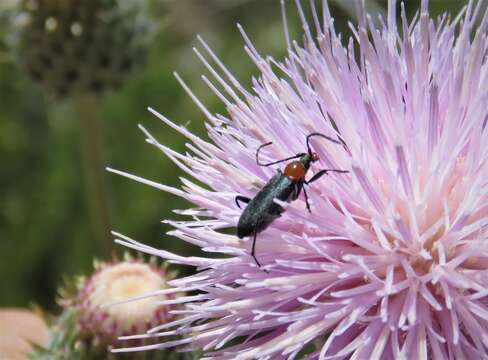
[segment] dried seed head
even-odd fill
[[[32,79],[46,87],[50,92],[62,97],[75,93],[101,93],[109,89],[117,89],[125,80],[129,72],[144,63],[151,36],[152,24],[145,10],[144,1],[132,0],[90,0],[86,1],[74,0],[24,0],[14,23],[15,31],[13,46],[19,62]]]

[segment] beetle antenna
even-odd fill
[[[261,149],[272,144],[272,142],[268,142],[259,146],[256,152],[256,161],[259,166],[267,167],[273,165],[284,162],[289,161],[289,160],[299,158],[306,154],[300,153],[290,157],[283,159],[267,163],[262,163],[259,159],[259,153]]]
[[[342,143],[332,138],[321,133],[311,133],[306,137],[306,141],[308,153],[310,156],[312,153],[310,145],[310,138],[314,136],[319,136],[337,144],[341,144]]]

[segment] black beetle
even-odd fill
[[[237,227],[237,237],[242,238],[253,235],[253,239],[251,255],[259,267],[261,266],[255,255],[256,235],[265,229],[277,218],[283,213],[284,209],[273,200],[277,199],[283,201],[290,202],[297,199],[303,189],[307,210],[311,212],[307,193],[304,185],[310,184],[329,172],[347,173],[347,170],[327,169],[320,170],[308,180],[305,180],[305,176],[310,167],[311,163],[318,161],[319,159],[318,155],[311,151],[310,142],[310,138],[314,136],[319,136],[338,144],[342,143],[320,133],[311,133],[306,137],[307,153],[300,153],[290,157],[269,163],[261,163],[259,160],[259,153],[262,148],[272,144],[272,142],[266,143],[260,146],[256,152],[256,161],[258,165],[266,167],[294,159],[300,159],[288,163],[283,173],[280,169],[252,199],[239,195],[235,197],[236,204],[240,209],[239,200],[248,204],[240,216]]]

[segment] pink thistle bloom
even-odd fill
[[[79,292],[76,298],[70,301],[66,301],[66,308],[72,307],[76,308],[79,314],[79,321],[82,331],[88,336],[96,337],[97,342],[116,344],[118,337],[133,335],[152,328],[158,324],[173,320],[174,316],[169,313],[170,306],[161,304],[156,299],[143,296],[150,292],[155,292],[165,288],[167,281],[172,277],[165,269],[156,267],[128,257],[125,261],[116,261],[112,263],[95,262],[96,272],[89,277],[80,279],[79,284]],[[122,300],[134,297],[142,297],[137,301],[126,302]],[[175,299],[172,297],[167,299],[167,303]],[[103,307],[108,304],[117,304],[115,305]]]
[[[186,257],[155,249],[118,235],[120,244],[199,269],[196,275],[170,281],[171,291],[194,294],[179,298],[185,307],[176,321],[156,327],[141,337],[179,335],[183,338],[147,347],[127,349],[121,351],[183,346],[184,350],[203,349],[208,359],[291,359],[302,356],[306,346],[312,349],[306,359],[475,359],[488,357],[488,142],[484,140],[488,113],[487,14],[481,14],[481,2],[471,1],[460,15],[453,19],[446,15],[434,20],[429,17],[427,1],[423,1],[418,15],[409,23],[402,7],[401,24],[396,23],[396,0],[389,0],[388,17],[376,27],[359,1],[359,25],[353,28],[353,37],[344,45],[336,31],[325,0],[320,11],[312,2],[312,19],[308,22],[297,0],[304,31],[303,44],[293,42],[285,30],[289,55],[282,61],[260,56],[244,32],[245,50],[261,72],[250,91],[241,86],[201,39],[204,52],[195,51],[216,81],[202,78],[226,105],[229,116],[214,115],[205,108],[178,77],[208,120],[209,143],[150,109],[158,118],[189,139],[187,154],[179,154],[161,144],[146,131],[147,141],[175,161],[190,177],[208,185],[204,188],[186,177],[180,190],[118,171],[113,171],[192,201],[197,207],[180,212],[192,218],[187,221],[167,221],[176,228],[170,234],[202,248],[204,252],[225,254],[227,258]],[[272,161],[305,151],[305,136],[315,131],[344,141],[344,146],[315,138],[311,143],[321,160],[313,164],[308,177],[323,168],[347,169],[349,174],[330,173],[308,187],[312,213],[307,212],[303,196],[287,205],[284,214],[258,235],[256,254],[263,266],[259,268],[250,255],[251,241],[219,230],[235,227],[242,211],[233,202],[237,194],[252,198],[282,165],[261,168],[255,161],[255,151],[262,143],[274,142],[262,152],[266,160]]]

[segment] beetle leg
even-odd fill
[[[307,181],[304,182],[307,184],[309,184],[317,180],[325,174],[329,173],[328,172],[328,170],[324,169],[325,170],[321,170],[316,173]]]
[[[297,182],[294,187],[294,192],[292,198],[292,200],[297,200],[303,188],[303,182],[301,181],[299,182]]]
[[[303,189],[303,193],[304,193],[307,210],[311,213],[311,211],[308,199],[308,195],[304,186],[304,181],[300,181],[295,184],[294,191],[292,198],[292,200],[296,200],[299,196]]]
[[[305,199],[306,205],[307,210],[311,213],[311,210],[308,198],[308,195],[304,186],[303,187],[303,191]]]
[[[327,173],[330,172],[346,173],[350,172],[346,170],[332,169],[323,169],[314,174],[310,180],[304,182],[307,184],[309,184],[317,180],[325,174],[329,174]]]
[[[240,201],[241,201],[247,204],[248,203],[252,200],[251,199],[244,196],[239,195],[235,197],[235,202],[238,207],[241,208],[239,202]]]
[[[255,255],[255,249],[257,237],[257,225],[256,223],[255,229],[253,233],[253,240],[251,252],[251,255],[258,266],[259,267],[261,267],[261,265],[257,259],[257,258]]]

